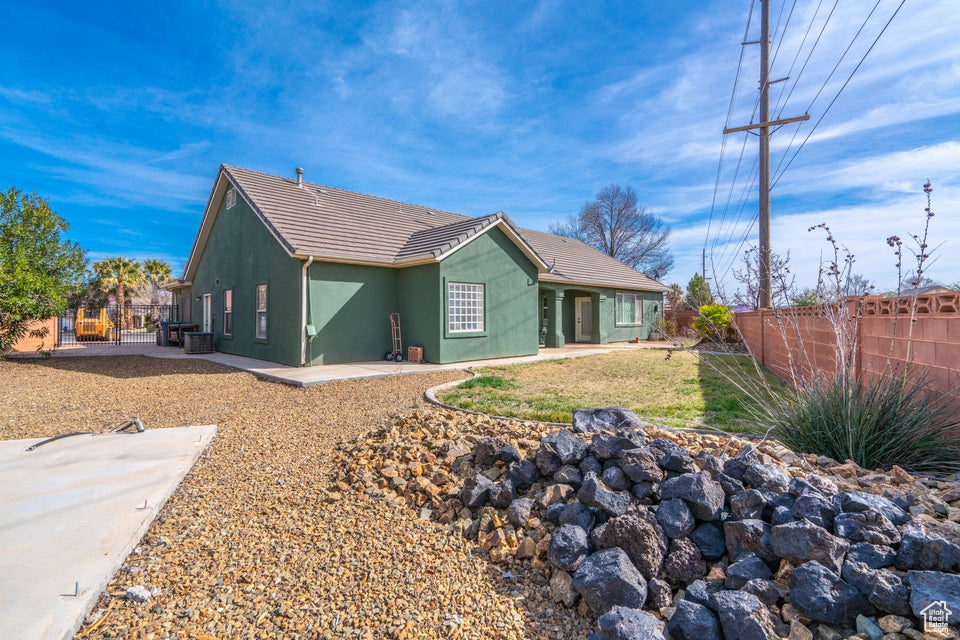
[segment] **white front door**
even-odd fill
[[[576,341],[581,342],[590,342],[592,335],[592,302],[590,297],[579,297],[575,299],[576,319]]]
[[[207,332],[212,332],[211,299],[211,294],[204,294],[203,297],[202,320],[202,331]]]

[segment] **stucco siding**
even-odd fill
[[[309,323],[315,326],[317,335],[308,341],[307,354],[309,363],[317,365],[382,359],[391,346],[389,314],[399,311],[397,304],[397,290],[398,274],[396,270],[388,268],[321,262],[316,262],[309,267]]]
[[[184,306],[190,306],[189,321],[202,327],[204,294],[210,294],[212,323],[215,344],[217,351],[299,366],[300,344],[299,261],[288,256],[268,230],[242,198],[238,197],[235,205],[228,210],[222,200],[203,253],[200,257]],[[256,288],[257,284],[267,284],[267,339],[256,339]],[[224,335],[224,291],[233,289],[232,334]]]
[[[441,308],[440,264],[434,263],[400,270],[398,276],[398,292],[405,358],[407,346],[418,346],[422,348],[424,359],[430,362],[440,362],[440,345],[443,316]]]
[[[474,240],[440,262],[440,290],[441,314],[439,362],[454,362],[466,360],[537,354],[538,349],[539,322],[538,317],[538,270],[499,229],[494,229]],[[452,282],[484,284],[485,319],[483,331],[459,334],[448,329],[448,285]]]

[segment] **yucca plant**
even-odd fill
[[[905,357],[895,359],[893,341],[880,369],[862,370],[858,353],[866,295],[871,289],[862,277],[853,272],[854,256],[838,243],[827,224],[819,224],[808,230],[825,232],[829,249],[819,271],[815,297],[824,302],[816,307],[799,308],[792,304],[796,291],[787,260],[778,260],[773,268],[775,302],[764,318],[770,340],[779,340],[786,346],[784,359],[776,364],[787,385],[778,388],[753,382],[729,367],[723,373],[751,398],[758,411],[753,421],[764,434],[778,439],[796,451],[825,455],[841,461],[849,459],[864,467],[886,469],[895,464],[912,471],[937,472],[960,470],[960,394],[933,388],[913,365],[912,341],[916,312],[916,294],[903,312],[898,304],[892,317],[891,335],[900,337]],[[930,183],[923,185],[927,200],[923,233],[910,235],[912,244],[892,235],[887,241],[895,251],[898,282],[902,282],[903,259],[913,255],[919,280],[936,247],[931,247],[929,236],[932,211]],[[815,358],[818,339],[821,357],[825,347],[832,351],[832,358]],[[818,338],[810,328],[814,324],[826,329]],[[758,268],[748,268],[746,275],[759,273]],[[897,322],[908,324],[898,329]],[[833,338],[824,340],[823,333]]]
[[[889,372],[873,378],[854,380],[848,377],[818,378],[803,388],[787,388],[778,395],[778,406],[772,407],[767,418],[772,424],[775,437],[796,451],[813,452],[842,461],[848,459],[867,469],[887,469],[896,464],[910,471],[931,472],[947,472],[960,470],[960,415],[951,410],[951,398],[934,393],[924,379],[901,373]]]

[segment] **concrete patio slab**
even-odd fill
[[[613,345],[571,345],[564,348],[548,349],[542,347],[536,355],[460,362],[447,364],[393,362],[384,360],[305,367],[295,367],[223,353],[215,353],[199,355],[189,355],[177,350],[159,348],[145,352],[147,356],[165,358],[202,358],[227,366],[244,370],[265,379],[292,385],[306,387],[334,381],[432,372],[450,370],[464,370],[476,367],[509,365],[567,358],[583,357],[627,349],[634,350],[673,347],[670,343],[649,342],[640,344],[632,343],[620,343]]]
[[[54,441],[28,452],[26,448],[42,439],[0,441],[0,581],[0,638],[33,638],[47,640],[71,639],[109,580],[141,538],[163,505],[217,432],[215,425],[148,430],[142,433],[112,433],[75,436]]]

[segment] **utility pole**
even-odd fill
[[[785,81],[790,78],[783,78],[770,82],[769,77],[769,10],[770,0],[761,0],[761,37],[759,41],[743,42],[742,46],[753,44],[760,44],[760,78],[759,123],[738,127],[724,129],[723,134],[759,129],[759,265],[758,269],[759,281],[759,308],[767,308],[771,307],[771,265],[770,218],[770,153],[769,140],[771,127],[778,127],[789,123],[809,120],[809,115],[769,121],[769,87],[772,83]]]
[[[759,133],[759,262],[758,268],[759,280],[759,308],[769,308],[771,304],[770,218],[770,189],[769,126],[760,126]],[[770,0],[761,0],[760,82],[760,123],[769,122],[769,8]]]

